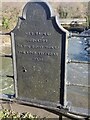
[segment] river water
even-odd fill
[[[74,38],[69,38],[68,51],[68,60],[71,61],[75,61],[73,62],[69,62],[67,65],[67,71],[66,94],[66,103],[65,103],[70,110],[76,112],[84,113],[86,114],[90,113],[89,111],[90,107],[89,103],[90,103],[89,97],[90,95],[90,88],[88,86],[90,85],[89,78],[90,73],[89,68],[89,64],[86,63],[89,62],[90,62],[89,52],[90,38],[86,39],[87,38],[72,37]],[[13,79],[11,79],[4,76],[7,75],[13,75],[12,64],[12,60],[9,58],[1,58],[0,56],[0,60],[2,63],[2,67],[0,67],[0,94],[14,94],[14,90]],[[3,54],[11,54],[11,47],[9,46],[3,46],[2,48]],[[1,49],[1,45],[0,47]],[[1,50],[0,52],[1,54]],[[81,63],[78,63],[79,62]],[[4,77],[1,77],[2,76]]]

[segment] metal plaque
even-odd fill
[[[46,104],[46,105],[50,103],[52,105],[53,103],[58,104],[63,104],[64,100],[64,93],[65,65],[65,53],[66,35],[66,31],[63,30],[65,29],[60,28],[55,17],[52,17],[51,11],[49,7],[46,3],[42,2],[28,2],[25,6],[23,10],[22,16],[18,21],[17,25],[11,33],[12,43],[13,60],[14,70],[15,89],[16,97],[17,99],[22,100],[29,101],[35,103],[42,104]]]

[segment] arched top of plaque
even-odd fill
[[[42,19],[40,20],[43,20],[47,18],[48,20],[50,18],[51,14],[51,12],[49,6],[48,7],[47,3],[43,2],[28,2],[25,6],[23,10],[23,11],[22,15],[24,19],[29,19],[36,18],[37,17]]]
[[[23,9],[22,16],[21,18],[20,16],[17,24],[15,28],[16,29],[21,27],[19,26],[23,26],[21,25],[23,20],[24,21],[26,21],[26,24],[28,27],[28,24],[34,23],[40,25],[38,24],[43,23],[43,27],[45,24],[46,20],[52,20],[52,23],[54,27],[56,27],[56,30],[59,31],[57,32],[61,31],[65,33],[68,33],[67,30],[62,27],[60,23],[60,19],[59,21],[57,16],[54,16],[54,13],[50,5],[49,4],[49,3],[42,1],[33,0],[33,1],[31,0],[31,1],[27,3]],[[61,29],[59,30],[57,30],[57,29]],[[37,26],[36,24],[35,26]],[[23,23],[24,24],[25,22]]]

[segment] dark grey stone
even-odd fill
[[[55,17],[53,17],[52,18],[50,9],[46,3],[42,2],[31,2],[27,3],[23,10],[22,18],[19,18],[18,24],[12,32],[11,34],[12,40],[13,61],[14,65],[14,72],[15,86],[16,98],[19,99],[29,101],[36,103],[45,104],[51,103],[59,104],[59,103],[63,104],[64,100],[64,83],[65,63],[65,50],[66,36],[66,32],[61,29],[57,24]]]

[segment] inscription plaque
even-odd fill
[[[15,89],[17,99],[28,101],[41,104],[49,104],[47,103],[53,104],[51,103],[59,104],[59,103],[63,104],[64,90],[64,83],[65,75],[64,77],[65,67],[65,52],[66,36],[66,32],[59,27],[56,21],[55,17],[52,17],[50,8],[49,7],[46,3],[42,2],[28,2],[23,9],[22,18],[19,18],[18,23],[14,30],[13,30],[11,34],[12,42],[12,46],[14,69]]]

